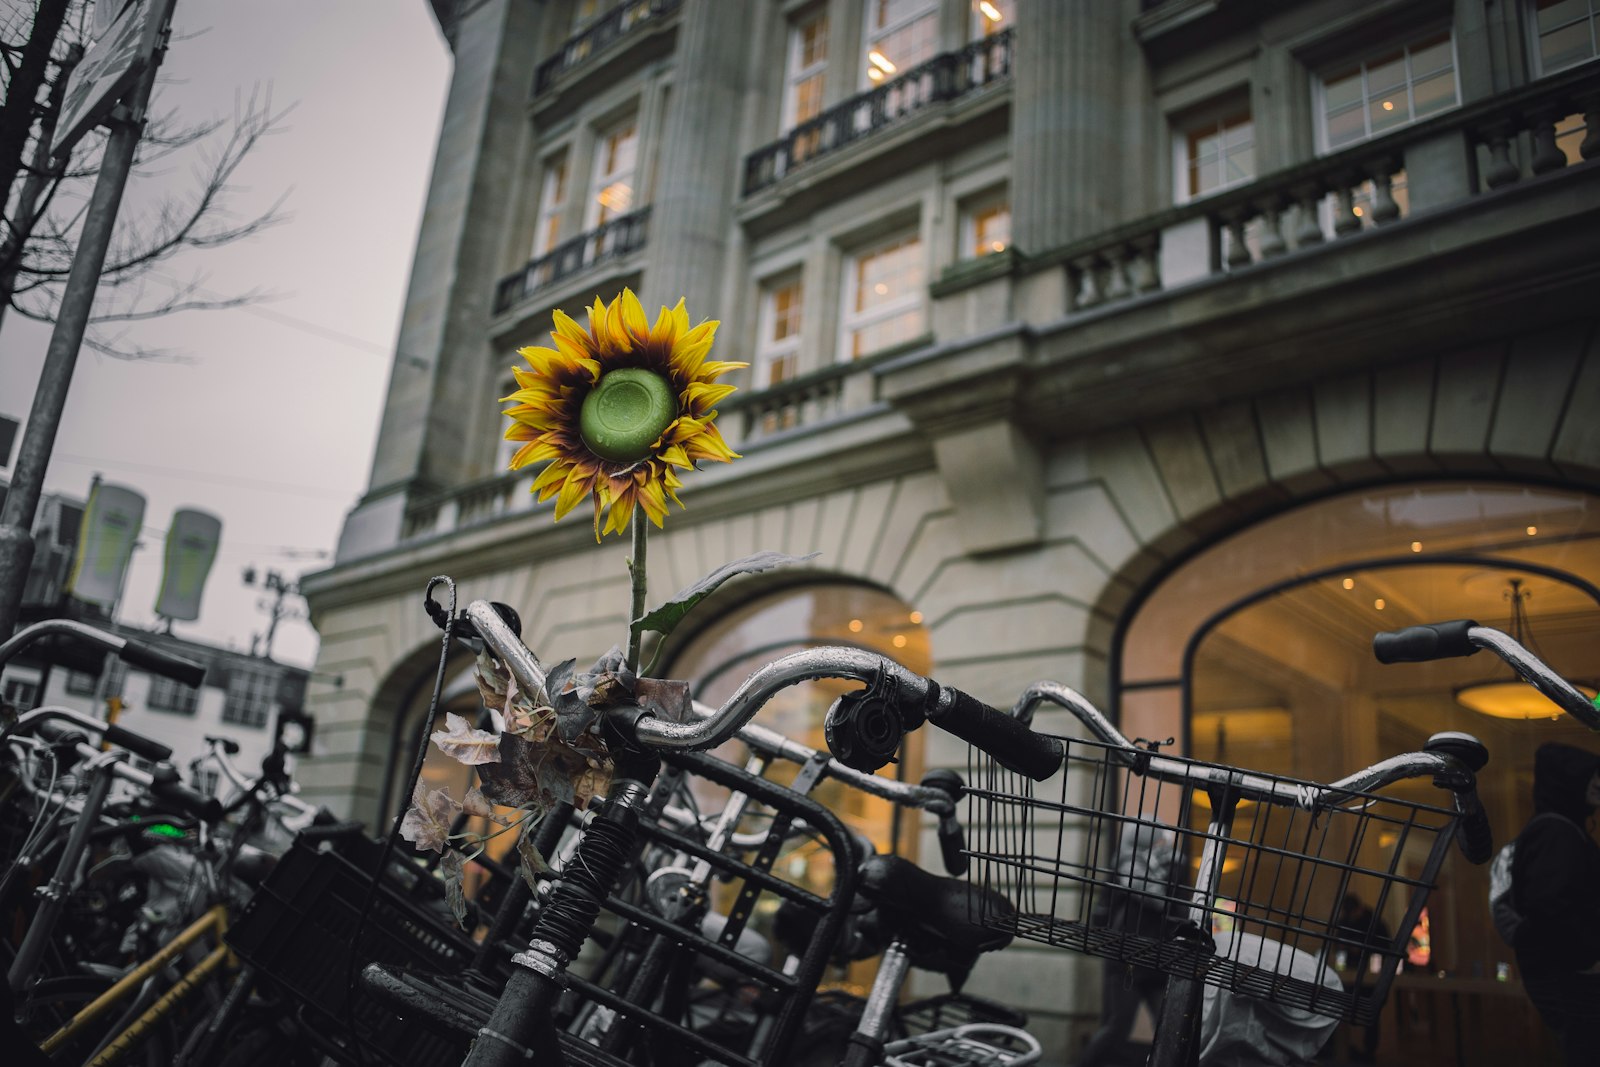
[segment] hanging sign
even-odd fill
[[[124,577],[142,525],[146,499],[134,490],[101,482],[95,485],[91,492],[80,529],[76,560],[67,590],[79,599],[113,608],[120,598]]]
[[[181,621],[193,621],[198,618],[203,587],[216,556],[220,541],[221,521],[215,516],[195,509],[179,509],[174,514],[168,529],[165,545],[163,574],[155,607],[156,613],[164,618]]]

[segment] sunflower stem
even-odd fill
[[[648,524],[642,507],[636,507],[632,519],[632,554],[628,562],[631,583],[630,633],[627,654],[627,666],[637,677],[642,645],[642,631],[632,628],[631,622],[644,617],[647,593],[646,566]]]

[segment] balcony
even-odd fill
[[[680,9],[682,0],[628,0],[603,13],[581,32],[568,39],[556,53],[539,64],[535,71],[532,92],[535,98],[549,89],[565,74],[579,67],[642,25],[658,23],[663,17]]]
[[[746,157],[742,194],[747,197],[773,185],[800,168],[942,104],[974,94],[1010,78],[1013,56],[1013,33],[1009,29],[953,52],[943,53],[895,79],[841,103],[790,130],[785,136]]]
[[[503,314],[538,291],[604,262],[620,259],[642,249],[647,242],[650,207],[645,207],[635,212],[619,217],[559,245],[549,253],[532,260],[522,269],[501,279],[496,285],[493,306],[494,315]]]
[[[1575,167],[1593,167],[1600,156],[1600,71],[1592,67],[1549,78],[1511,93],[1449,112],[1378,139],[1261,177],[1255,181],[1088,238],[1033,261],[1027,270],[1060,269],[1067,273],[1068,315],[1089,312],[1238,272],[1256,269],[1286,256],[1372,234],[1412,216],[1457,208],[1472,200]],[[933,286],[936,297],[965,287],[954,275]]]

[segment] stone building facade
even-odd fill
[[[584,518],[558,523],[527,494],[533,472],[506,473],[500,410],[517,346],[541,343],[552,317],[633,286],[648,309],[686,296],[692,317],[719,317],[718,355],[752,362],[720,421],[744,459],[688,476],[683,510],[651,539],[653,591],[677,590],[728,558],[766,548],[821,555],[805,569],[735,586],[716,600],[724,629],[675,635],[668,669],[704,664],[708,640],[736,659],[763,644],[737,628],[769,606],[828,589],[779,639],[802,641],[882,629],[911,664],[1002,707],[1037,677],[1076,685],[1135,733],[1202,756],[1329,780],[1442,729],[1471,729],[1497,753],[1484,789],[1502,833],[1526,818],[1532,747],[1571,724],[1496,719],[1460,709],[1450,697],[1486,665],[1383,675],[1363,651],[1374,630],[1463,613],[1503,624],[1519,588],[1543,650],[1565,671],[1595,672],[1600,570],[1600,356],[1595,295],[1600,292],[1600,14],[1593,2],[1438,0],[1107,0],[639,0],[610,7],[576,0],[433,0],[456,62],[368,491],[347,521],[334,567],[301,581],[322,638],[317,673],[343,676],[342,689],[310,684],[324,754],[303,768],[307,795],[372,819],[392,795],[428,691],[438,642],[418,600],[430,575],[453,574],[462,594],[516,605],[531,647],[555,658],[596,656],[622,637],[627,599],[624,543],[597,546]],[[973,988],[1027,1007],[1055,1053],[1076,1048],[1099,1010],[1097,966],[1022,945],[981,966]],[[1439,970],[1490,974],[1497,961],[1477,870],[1448,867],[1433,929]],[[965,746],[929,735],[916,757],[925,765],[962,765]],[[872,589],[875,618],[855,615],[850,589]],[[1384,1054],[1417,1056],[1391,1031]]]

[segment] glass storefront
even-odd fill
[[[1537,698],[1493,716],[1465,706],[1476,687],[1511,680],[1511,670],[1489,653],[1428,664],[1379,665],[1370,649],[1374,632],[1465,617],[1508,631],[1515,600],[1526,616],[1525,642],[1568,679],[1594,687],[1600,665],[1600,499],[1579,493],[1513,484],[1430,482],[1351,492],[1290,510],[1203,550],[1172,571],[1136,609],[1121,636],[1117,679],[1122,727],[1131,736],[1175,739],[1179,750],[1198,758],[1320,781],[1334,780],[1395,753],[1419,749],[1434,732],[1462,731],[1480,738],[1491,752],[1478,784],[1499,842],[1512,838],[1532,814],[1532,753],[1545,741],[1565,741],[1600,752],[1600,739]],[[1545,1037],[1516,982],[1514,955],[1493,930],[1487,908],[1488,872],[1451,853],[1428,905],[1427,923],[1386,1012],[1381,1060],[1432,1063],[1430,1049],[1467,1048],[1486,1011],[1504,1013],[1504,1025],[1482,1039],[1534,1050]],[[1397,789],[1402,797],[1438,803],[1444,795],[1424,781]],[[1385,920],[1392,929],[1402,907],[1397,900]]]

